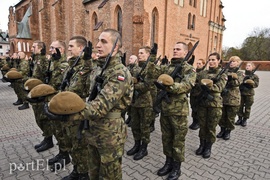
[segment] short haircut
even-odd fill
[[[207,57],[213,56],[216,56],[217,59],[220,60],[220,54],[216,52],[212,53]]]
[[[122,38],[119,32],[120,31],[118,31],[114,29],[106,29],[102,32],[106,32],[111,34],[111,38],[113,45],[118,37],[117,46],[118,44],[118,48],[119,50],[122,46]]]
[[[186,43],[184,42],[178,42],[175,44],[182,44],[184,49],[184,50],[188,51],[188,47]]]
[[[45,43],[39,40],[37,40],[32,43],[37,43],[38,48],[41,49],[45,47],[46,47]]]
[[[255,68],[255,64],[252,62],[247,62],[246,65],[249,64],[253,67],[253,70]]]
[[[234,60],[238,62],[239,62],[243,61],[239,58],[241,57],[235,56],[231,56],[229,60],[230,61],[234,61]]]
[[[150,54],[151,50],[152,49],[148,46],[143,46],[140,48],[138,49],[143,49],[148,53]]]
[[[198,61],[202,61],[202,64],[205,65],[206,61],[203,59],[198,59]]]
[[[70,42],[71,40],[75,40],[75,41],[78,45],[85,46],[87,45],[87,39],[86,41],[85,37],[81,36],[74,36],[70,38]]]

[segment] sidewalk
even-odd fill
[[[256,94],[251,116],[246,127],[239,127],[238,125],[231,135],[231,139],[227,141],[218,139],[213,146],[212,155],[209,159],[204,159],[200,156],[196,156],[194,152],[199,146],[198,130],[195,131],[189,130],[186,139],[186,151],[185,155],[186,161],[182,165],[182,174],[179,179],[184,180],[195,179],[202,180],[214,180],[253,179],[257,180],[266,179],[270,179],[270,102],[270,72],[255,72],[260,78],[260,85],[256,90]],[[74,169],[70,164],[60,171],[55,173],[49,172],[46,161],[58,153],[58,146],[56,145],[48,151],[37,153],[33,146],[42,140],[41,132],[35,122],[34,115],[31,108],[26,110],[19,111],[17,107],[11,104],[17,100],[13,89],[7,85],[10,84],[0,81],[0,179],[7,180],[22,180],[26,179],[41,180],[45,179],[50,180],[56,180],[68,175]],[[158,117],[156,120],[156,129],[151,135],[151,143],[149,144],[148,155],[139,161],[134,161],[131,157],[123,156],[123,180],[157,180],[166,179],[166,177],[160,177],[156,175],[158,169],[164,165],[165,157],[162,152],[161,135]],[[133,146],[133,142],[132,134],[129,127],[128,135],[128,139],[125,146],[126,151]]]

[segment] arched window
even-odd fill
[[[22,51],[21,42],[18,42],[17,45],[18,51]]]
[[[26,52],[26,45],[24,41],[23,44],[23,52]]]
[[[197,16],[193,15],[191,27],[191,29],[195,30],[196,17]]]
[[[188,16],[188,24],[187,28],[190,29],[191,29],[191,13],[189,13]]]
[[[156,8],[154,8],[152,12],[152,16],[151,31],[151,45],[154,45],[152,44],[157,43],[158,39],[158,12]]]
[[[192,6],[192,1],[194,0],[189,0],[189,5]]]
[[[122,15],[122,11],[120,7],[121,6],[117,6],[115,11],[116,23],[116,28],[119,32],[122,36],[122,23],[123,19]]]
[[[193,4],[193,8],[194,6],[196,9],[197,4],[197,0],[194,0]]]
[[[28,41],[26,45],[27,49],[27,53],[28,52],[30,51],[30,47]]]

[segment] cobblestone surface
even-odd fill
[[[260,78],[260,86],[256,89],[255,102],[252,109],[252,113],[247,126],[243,128],[238,126],[231,134],[231,139],[227,141],[218,139],[213,146],[212,155],[210,159],[204,159],[200,156],[196,156],[194,152],[199,145],[198,130],[195,131],[189,130],[186,139],[186,162],[182,163],[182,174],[179,179],[184,180],[188,179],[209,180],[228,180],[241,179],[245,180],[252,179],[270,179],[270,117],[270,106],[269,102],[270,98],[270,90],[269,86],[270,78],[270,72],[261,71],[256,73]],[[33,146],[42,140],[41,132],[35,122],[33,112],[31,108],[21,111],[11,104],[16,101],[15,93],[8,83],[0,82],[0,179],[5,180],[27,180],[31,179],[36,180],[57,180],[69,174],[72,170],[72,165],[68,165],[60,171],[55,173],[50,172],[47,166],[47,160],[58,153],[58,146],[56,145],[48,151],[37,153]],[[132,158],[125,155],[123,159],[123,180],[153,180],[166,179],[166,177],[160,177],[156,175],[157,171],[163,164],[165,157],[162,152],[161,135],[158,117],[156,120],[156,129],[151,135],[151,142],[149,145],[148,156],[139,161],[134,161]],[[130,128],[128,134],[128,139],[125,146],[126,151],[133,146],[133,140]]]

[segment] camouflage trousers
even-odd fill
[[[90,159],[89,160],[90,175],[90,179],[96,179],[94,180],[102,179],[106,179],[111,180],[109,179],[118,180],[122,180],[122,156],[118,156],[115,158],[113,154],[116,154],[120,152],[124,152],[124,145],[121,146],[123,147],[117,147],[120,149],[115,148],[115,150],[114,150],[110,148],[105,148],[99,149],[94,146],[90,145],[88,145],[88,150]],[[111,153],[114,152],[116,153]]]
[[[45,116],[43,108],[44,104],[42,103],[32,103],[32,108],[34,112],[35,119],[37,124],[42,131],[43,133],[42,135],[45,137],[49,137],[53,135],[51,124],[52,124],[52,121],[48,119],[46,115]]]
[[[148,144],[150,141],[150,124],[152,121],[151,116],[152,118],[153,111],[151,107],[145,107],[139,108],[135,107],[131,107],[131,116],[132,120],[131,123],[131,127],[134,139],[135,140],[140,140],[145,143]]]
[[[79,141],[77,137],[77,134],[79,126],[81,121],[77,120],[74,121],[68,121],[63,123],[63,132],[65,137],[66,135],[66,138],[64,138],[65,145],[70,148],[70,152],[69,150],[70,155],[72,158],[72,164],[77,166],[77,171],[80,173],[87,173],[89,169],[88,166],[88,161],[89,159],[87,145],[88,145],[86,137],[84,135],[84,130],[82,133],[82,139]]]
[[[186,116],[174,116],[176,115],[166,116],[162,112],[160,120],[162,136],[163,151],[165,155],[171,157],[175,160],[179,162],[184,162],[185,160],[185,138],[188,130],[187,126],[188,122],[188,120]]]
[[[19,99],[20,99],[24,102],[26,102],[27,97],[27,93],[24,89],[23,84],[24,86],[24,82],[22,80],[18,80],[13,83],[14,90],[18,98]]]
[[[191,115],[193,119],[198,119],[197,115],[198,111],[198,106],[199,108],[198,101],[198,96],[190,96],[190,105],[192,110]]]
[[[235,120],[235,118],[237,113],[239,109],[239,106],[231,106],[223,105],[222,112],[222,116],[218,124],[219,124],[220,127],[223,127],[229,130],[234,130],[235,128],[235,124],[234,126]]]
[[[207,142],[209,142],[214,143],[216,140],[216,127],[222,115],[222,108],[212,107],[204,107],[200,106],[198,109],[198,115],[200,127],[199,134],[200,139],[204,140]]]
[[[63,124],[67,122],[64,122],[55,120],[50,122],[52,122],[52,130],[53,134],[58,142],[59,150],[63,152],[70,152],[71,148],[71,144],[67,135],[64,134],[63,125]]]
[[[253,94],[252,96],[243,96],[242,94],[241,98],[241,102],[238,113],[238,116],[241,117],[248,119],[250,118],[251,108],[254,102],[254,98]]]

